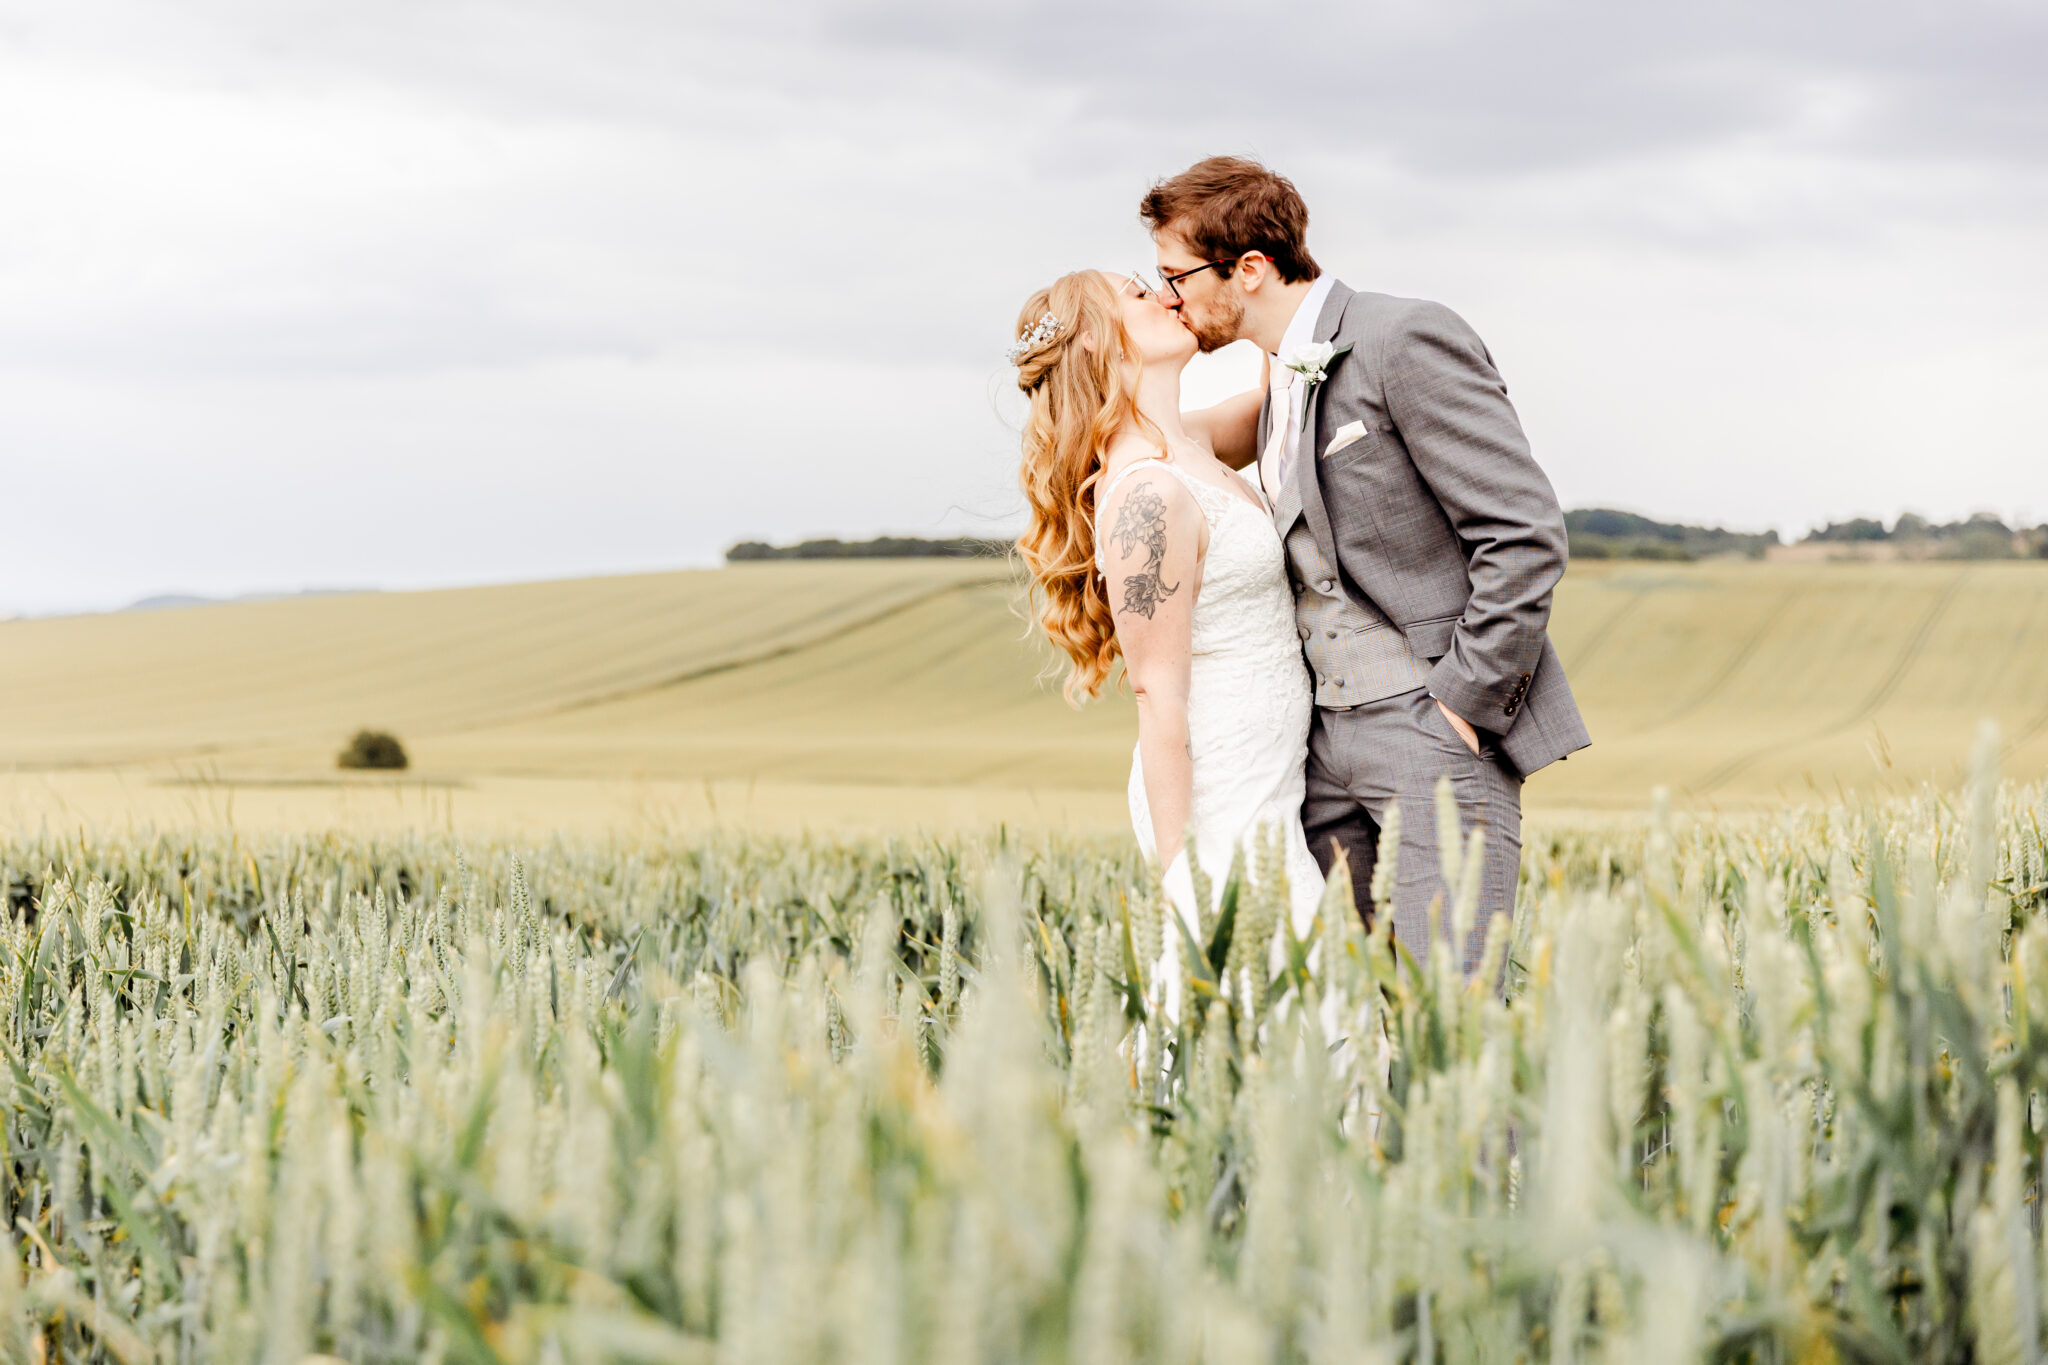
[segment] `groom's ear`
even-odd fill
[[[1239,258],[1235,272],[1241,288],[1248,293],[1256,293],[1269,282],[1278,277],[1269,258],[1260,253],[1247,253]]]

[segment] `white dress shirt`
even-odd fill
[[[1269,358],[1274,391],[1274,427],[1259,462],[1261,481],[1270,504],[1277,501],[1283,480],[1281,471],[1283,443],[1290,457],[1297,439],[1305,387],[1302,375],[1281,369],[1279,358],[1314,340],[1315,326],[1334,283],[1334,277],[1325,273],[1312,282],[1283,334],[1278,352]],[[1283,379],[1285,402],[1281,402]]]

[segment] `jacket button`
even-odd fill
[[[1511,703],[1504,707],[1504,715],[1511,717],[1515,715],[1517,708],[1515,704]]]
[[[1333,580],[1326,579],[1319,582],[1318,586],[1321,591],[1325,593],[1331,592],[1335,586]]]
[[[1302,640],[1307,640],[1310,636],[1311,632],[1308,627],[1304,626],[1299,628],[1299,635]]]
[[[1345,687],[1345,681],[1340,678],[1333,681],[1333,686],[1340,688]]]

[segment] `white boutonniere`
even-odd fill
[[[1295,348],[1281,358],[1282,367],[1302,376],[1306,384],[1301,411],[1301,427],[1305,430],[1309,411],[1316,387],[1325,381],[1328,367],[1336,359],[1353,348],[1349,343],[1339,348],[1328,342],[1309,342]]]

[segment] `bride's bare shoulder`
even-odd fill
[[[1161,514],[1169,524],[1202,521],[1200,506],[1190,489],[1172,472],[1168,461],[1151,445],[1143,445],[1141,450],[1118,455],[1114,448],[1098,490],[1098,517],[1103,525],[1133,501],[1140,503],[1146,515]]]

